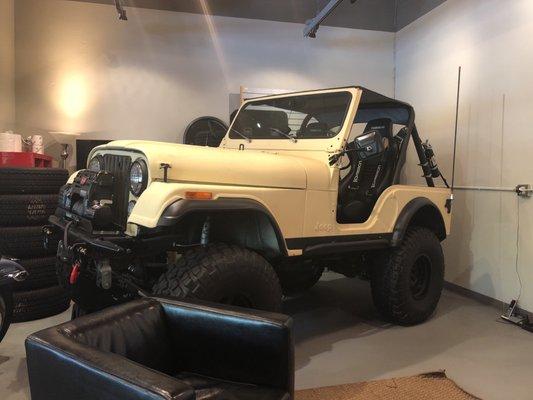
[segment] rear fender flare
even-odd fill
[[[391,240],[391,246],[396,247],[401,243],[408,228],[414,221],[417,216],[428,215],[429,220],[416,221],[421,223],[417,223],[417,224],[431,229],[442,242],[446,237],[446,230],[444,220],[438,207],[430,200],[424,197],[417,197],[406,204],[397,219],[396,222]]]

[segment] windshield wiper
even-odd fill
[[[289,134],[282,131],[282,130],[272,127],[268,128],[275,133],[279,134],[289,139],[295,143],[297,142],[297,138]]]
[[[249,137],[245,135],[236,129],[232,127],[231,130],[232,131],[238,134],[238,135],[246,140],[247,140],[248,143],[251,143],[252,141],[253,140]]]

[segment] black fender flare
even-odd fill
[[[205,213],[236,211],[247,211],[258,212],[264,215],[269,221],[275,233],[280,251],[284,255],[288,255],[286,243],[280,228],[276,220],[269,210],[262,204],[256,200],[244,198],[218,198],[215,200],[200,200],[180,199],[175,201],[166,208],[158,220],[157,227],[166,227],[174,225],[187,215],[194,212],[207,212]]]
[[[436,221],[438,228],[438,232],[435,232],[441,241],[445,239],[446,235],[446,231],[444,221],[440,210],[430,199],[423,197],[417,197],[406,204],[396,221],[391,240],[391,246],[394,247],[398,246],[401,242],[414,216],[423,208],[429,208],[439,216],[440,220]],[[429,220],[427,226],[431,226],[430,225]]]

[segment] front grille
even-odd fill
[[[129,172],[132,161],[130,157],[110,154],[106,154],[104,157],[104,164],[105,170],[109,172],[114,176],[113,205],[113,223],[114,223],[122,228],[126,228],[127,214],[127,207],[129,195]]]

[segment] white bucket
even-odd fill
[[[32,151],[33,153],[44,154],[44,152],[43,137],[39,135],[33,135],[31,138],[31,143]]]
[[[0,151],[5,152],[22,152],[22,139],[21,135],[15,134],[11,132],[4,132],[0,134]]]

